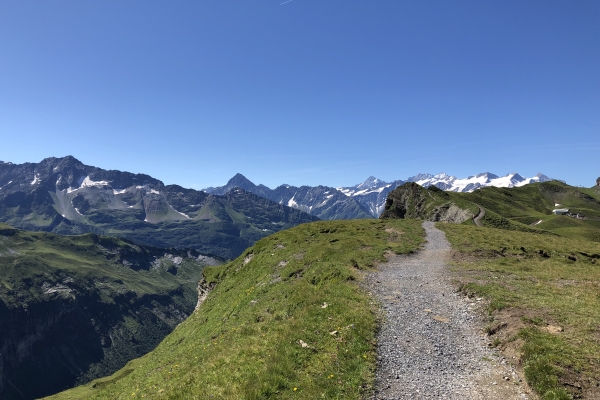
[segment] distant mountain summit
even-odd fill
[[[26,230],[40,230],[65,234],[76,234],[88,232],[124,237],[142,244],[160,247],[191,248],[204,253],[214,254],[224,258],[234,258],[259,239],[277,231],[301,223],[319,219],[284,204],[279,204],[245,190],[230,190],[223,196],[185,188],[177,185],[166,185],[149,175],[102,169],[84,164],[72,156],[60,158],[47,158],[38,163],[15,164],[4,162],[0,163],[0,221]],[[234,186],[248,185],[240,174]]]
[[[211,188],[202,189],[207,193],[217,195],[224,195],[230,191],[236,188],[240,188],[248,192],[253,193],[262,197],[269,198],[269,194],[272,190],[263,185],[256,185],[249,180],[243,175],[240,173],[238,173],[228,181],[226,185],[217,188],[209,187]]]
[[[375,219],[380,215],[383,209],[388,193],[404,183],[406,182],[402,180],[398,180],[391,182],[387,182],[371,176],[363,182],[351,187],[341,187],[337,189],[345,195],[353,198],[366,209]]]

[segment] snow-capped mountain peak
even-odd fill
[[[387,183],[373,176],[371,176],[368,178],[363,182],[355,186],[355,188],[360,189],[368,189],[374,187],[378,187],[382,185],[386,185]]]
[[[436,175],[426,174],[419,174],[407,180],[413,182],[425,187],[434,185],[442,190],[460,192],[471,192],[482,187],[494,186],[495,187],[511,187],[522,186],[530,183],[550,181],[551,179],[540,173],[531,178],[525,178],[516,172],[513,172],[501,177],[488,172],[484,172],[476,175],[465,178],[459,178],[442,173]]]

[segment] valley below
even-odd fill
[[[151,351],[160,341],[193,312],[197,302],[196,286],[205,266],[218,264],[223,261],[192,251],[181,251],[137,246],[117,239],[90,234],[69,237],[46,233],[30,233],[0,224],[0,349],[2,370],[0,376],[1,398],[9,400],[39,398],[114,372],[122,367],[130,360]]]

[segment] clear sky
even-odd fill
[[[166,182],[194,188],[221,185],[239,171],[256,183],[274,187],[280,184],[350,186],[372,175],[384,180],[404,179],[415,174],[444,172],[461,177],[487,171],[502,175],[515,171],[529,177],[540,171],[574,185],[592,186],[600,173],[600,1],[505,0],[501,1],[286,0],[113,0],[91,1],[59,0],[5,0],[0,3],[0,161],[37,162],[46,157],[72,155],[89,165],[149,174]]]

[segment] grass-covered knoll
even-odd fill
[[[483,188],[470,193],[458,193],[454,195],[480,205],[486,209],[486,215],[482,222],[484,226],[527,232],[551,232],[565,237],[586,239],[600,242],[600,199],[592,195],[594,190],[573,187],[558,181],[536,183],[514,188],[497,188],[493,187]],[[571,215],[579,214],[585,218],[579,219],[569,216],[560,216],[552,214],[552,210],[560,207],[569,209]]]
[[[111,377],[103,378],[53,397],[57,399],[108,399],[145,398],[190,399],[201,398],[256,399],[270,398],[297,399],[337,398],[360,399],[371,390],[374,378],[376,321],[372,301],[359,285],[363,271],[382,261],[386,252],[407,253],[416,250],[422,242],[424,233],[419,220],[356,220],[318,222],[299,226],[262,239],[226,266],[206,268],[204,272],[207,284],[217,284],[200,308],[149,354],[132,362]]]
[[[457,253],[455,259],[456,271],[464,292],[489,299],[490,322],[488,332],[497,336],[493,342],[522,361],[527,381],[546,399],[566,399],[576,395],[585,398],[599,398],[600,388],[600,244],[590,241],[570,239],[552,235],[543,235],[451,224],[437,224],[444,231]]]
[[[113,372],[122,367],[125,363],[150,351],[179,323],[192,312],[197,300],[196,284],[201,275],[205,261],[196,259],[198,253],[137,246],[119,239],[89,234],[78,236],[63,236],[49,233],[21,231],[0,223],[0,352],[4,368],[0,372],[0,399],[35,398],[48,395]]]

